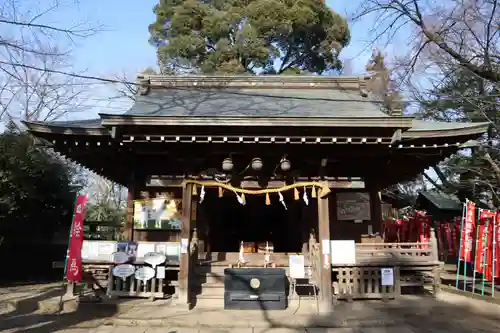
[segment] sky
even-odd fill
[[[102,25],[102,31],[77,43],[74,54],[75,70],[82,71],[92,75],[107,77],[126,74],[132,81],[136,73],[148,67],[156,65],[156,56],[155,49],[148,42],[148,25],[154,22],[155,16],[152,10],[159,0],[108,0],[104,1],[90,0],[80,1],[78,6],[70,6],[58,11],[57,19],[61,25],[70,26],[76,22],[88,21],[95,26]],[[354,24],[350,23],[352,39],[350,45],[342,51],[341,58],[348,63],[353,74],[362,73],[373,49],[369,44],[370,38],[367,34],[368,28],[373,26],[373,20],[369,18],[360,23]],[[328,0],[327,4],[337,12],[349,18],[363,0]],[[120,112],[121,105],[114,103],[109,108],[109,112]],[[95,92],[99,95],[109,93],[106,88]],[[109,103],[105,105],[101,103],[100,108],[107,107]]]
[[[151,10],[159,0],[143,0],[139,1],[129,0],[109,0],[103,1],[87,0],[81,2],[78,8],[65,17],[70,20],[87,18],[91,23],[104,25],[105,30],[79,43],[76,53],[76,64],[78,68],[88,69],[91,73],[100,74],[120,73],[124,71],[134,73],[156,63],[154,48],[148,44],[148,25],[154,22],[155,16]],[[342,59],[352,59],[353,68],[355,72],[361,72],[372,51],[367,45],[367,40],[365,24],[351,25],[352,42],[342,53]],[[356,10],[362,0],[343,1],[339,0],[330,0],[326,3],[340,14],[350,13]],[[370,22],[366,22],[366,26],[370,26]]]
[[[148,43],[149,34],[148,25],[154,22],[155,18],[153,8],[160,0],[58,0],[59,5],[57,9],[49,11],[43,15],[43,22],[52,26],[67,28],[84,23],[83,27],[88,26],[98,27],[99,31],[90,37],[74,40],[72,58],[73,66],[72,71],[98,77],[114,78],[126,76],[130,81],[135,81],[135,74],[147,68],[156,66],[156,49]],[[348,66],[351,74],[361,74],[372,52],[369,31],[375,24],[375,18],[371,17],[357,23],[349,22],[351,34],[351,43],[341,52],[341,58]],[[117,98],[116,86],[105,84],[100,84],[93,87],[89,93],[90,97],[84,105],[88,111],[71,114],[67,116],[73,119],[82,119],[95,118],[99,112],[106,113],[123,113],[130,105],[130,100]],[[327,0],[328,6],[349,20],[364,0]],[[15,2],[26,10],[39,11],[49,7],[55,0],[9,0]],[[392,45],[384,45],[384,50],[390,50]]]

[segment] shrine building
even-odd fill
[[[430,166],[435,165],[487,131],[488,123],[456,123],[423,121],[402,114],[401,110],[382,110],[382,106],[367,89],[370,76],[168,76],[138,74],[138,93],[133,106],[122,114],[100,114],[98,119],[77,121],[25,122],[29,131],[57,152],[93,172],[129,188],[128,215],[124,233],[128,240],[142,242],[181,242],[181,238],[189,240],[191,249],[195,240],[197,255],[181,252],[179,267],[179,297],[188,302],[194,297],[190,277],[198,266],[229,266],[237,263],[240,244],[272,244],[274,262],[279,266],[288,266],[287,254],[308,254],[311,238],[317,239],[320,248],[323,240],[354,240],[357,245],[382,232],[381,190],[399,182],[411,180]],[[180,228],[165,228],[137,223],[134,200],[151,199],[165,194],[178,200]],[[319,279],[320,296],[327,299],[332,292],[332,276],[324,273]],[[262,265],[261,245],[250,255],[256,266]]]

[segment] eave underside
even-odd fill
[[[327,177],[360,177],[382,188],[401,181],[410,180],[430,166],[435,165],[454,152],[459,148],[455,142],[465,142],[478,136],[447,137],[435,138],[424,147],[411,144],[389,144],[391,130],[372,134],[385,135],[380,143],[372,136],[370,142],[362,142],[362,137],[354,137],[357,141],[347,142],[348,138],[338,135],[337,142],[332,142],[330,137],[317,137],[317,132],[312,132],[305,142],[301,136],[289,135],[290,142],[272,142],[268,135],[266,140],[240,142],[237,135],[230,137],[221,137],[219,142],[201,140],[201,136],[170,137],[173,141],[167,142],[158,136],[143,135],[132,140],[127,135],[114,140],[110,135],[75,135],[51,133],[33,133],[38,137],[45,139],[55,151],[100,175],[123,185],[128,185],[133,177],[141,182],[151,175],[178,176],[198,176],[211,169],[220,170],[221,163],[224,158],[231,156],[235,165],[235,170],[243,170],[254,157],[260,157],[264,162],[264,174],[272,176],[281,158],[285,155],[292,163],[292,175],[296,177],[316,178],[320,176]],[[328,160],[327,167],[321,168],[321,162],[324,158]],[[305,134],[296,130],[294,134]],[[314,138],[322,140],[318,143]],[[342,134],[342,130],[335,133]],[[231,142],[228,138],[236,140]]]

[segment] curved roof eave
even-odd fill
[[[46,122],[31,122],[23,121],[23,123],[27,128],[31,132],[51,134],[74,135],[108,136],[110,135],[109,130],[106,128],[101,126],[101,119],[93,119],[91,120],[74,121],[62,122],[54,122],[50,123]]]
[[[443,122],[433,122],[414,119],[412,124],[412,128],[402,133],[402,139],[424,139],[463,136],[472,136],[476,135],[479,136],[487,132],[490,123],[488,122],[475,123]]]

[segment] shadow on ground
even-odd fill
[[[296,332],[307,332],[308,327],[324,326],[329,322],[329,327],[353,329],[355,332],[392,331],[400,333],[411,332],[452,332],[456,333],[469,332],[500,332],[500,308],[490,305],[484,305],[472,306],[452,304],[448,302],[438,301],[430,297],[414,297],[414,298],[395,301],[386,303],[380,302],[338,303],[334,308],[333,312],[326,315],[311,316],[304,324],[305,328],[296,328]],[[487,309],[482,306],[492,307]],[[260,333],[266,332],[263,329]]]
[[[4,332],[45,333],[50,333],[74,327],[83,328],[90,330],[103,324],[107,318],[111,317],[117,313],[117,306],[113,304],[108,304],[104,306],[95,306],[95,304],[80,304],[80,306],[68,306],[67,302],[75,302],[62,299],[64,288],[60,285],[42,288],[37,291],[36,296],[23,298],[18,300],[12,299],[2,300],[2,310],[0,316],[0,331]]]
[[[302,316],[299,311],[296,315],[290,315],[286,317],[277,317],[269,311],[262,311],[261,317],[266,321],[266,325],[251,327],[250,331],[255,333],[294,332],[330,332],[325,328],[336,329],[340,332],[393,332],[404,333],[427,332],[451,332],[455,333],[476,332],[488,333],[500,332],[500,309],[494,305],[476,304],[471,306],[440,301],[427,296],[406,298],[385,303],[376,301],[341,302],[335,305],[332,313]]]

